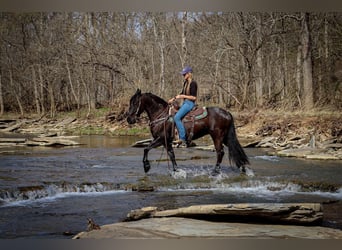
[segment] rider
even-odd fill
[[[179,140],[175,142],[178,144],[178,147],[182,145],[186,145],[186,133],[185,128],[182,122],[182,118],[194,108],[197,97],[197,85],[196,81],[193,80],[192,69],[189,65],[183,68],[183,69],[180,73],[183,75],[184,79],[183,86],[182,90],[180,94],[172,98],[167,102],[171,103],[173,102],[177,99],[184,99],[182,106],[180,108],[174,117],[174,119],[179,135]]]

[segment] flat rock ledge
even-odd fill
[[[187,238],[229,238],[233,239],[246,238],[282,238],[325,239],[342,239],[342,230],[329,228],[320,226],[323,217],[322,206],[317,203],[310,203],[268,204],[226,204],[204,205],[193,206],[169,210],[160,211],[155,207],[147,207],[131,211],[127,216],[126,221],[102,226],[100,230],[94,230],[85,232],[81,232],[73,237],[73,239],[160,239]]]
[[[81,144],[73,139],[80,137],[78,136],[57,136],[57,134],[53,134],[51,135],[41,135],[40,137],[36,137],[31,139],[21,138],[0,138],[0,148],[10,147],[23,146],[27,146],[31,147],[36,146],[55,147],[66,146],[77,146]]]

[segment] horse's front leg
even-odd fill
[[[149,160],[148,159],[148,154],[150,150],[163,144],[159,136],[158,138],[154,139],[144,150],[144,154],[143,158],[144,170],[146,174],[150,169],[151,167]]]
[[[148,152],[149,152],[151,148],[149,147],[148,147],[144,149],[144,155],[143,160],[144,168],[144,172],[147,173],[150,169],[151,168],[150,163],[148,159]]]

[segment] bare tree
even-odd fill
[[[0,115],[1,117],[4,113],[4,106],[3,97],[3,93],[2,88],[3,88],[2,84],[2,80],[1,67],[0,69]]]
[[[153,91],[166,98],[178,91],[182,79],[179,74],[180,68],[188,63],[194,68],[196,80],[199,84],[199,101],[203,103],[242,109],[260,107],[306,108],[310,109],[317,105],[330,105],[336,108],[341,106],[341,75],[340,70],[342,47],[340,42],[342,36],[341,13],[297,13],[207,12],[195,13],[191,12],[157,13],[139,12],[87,13],[77,12],[7,13],[1,12],[0,17],[0,112],[15,111],[24,114],[28,111],[39,114],[47,113],[54,117],[58,112],[86,107],[89,115],[100,106],[123,107],[134,89],[140,87],[147,91]]]
[[[311,50],[312,50],[311,46],[310,25],[310,14],[308,13],[302,13],[302,38],[303,60],[303,96],[304,100],[303,104],[305,109],[312,109],[314,105],[313,85],[312,66],[312,60],[311,56],[312,56]]]

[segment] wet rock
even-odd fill
[[[140,185],[136,186],[132,186],[132,191],[143,192],[153,192],[155,190],[154,186],[143,185]]]
[[[202,218],[210,220],[227,221],[266,221],[276,223],[284,223],[304,225],[311,224],[318,224],[322,222],[323,214],[321,205],[317,203],[289,203],[283,204],[255,203],[244,203],[242,204],[226,204],[204,205],[199,205],[163,211],[150,210],[150,217],[177,217],[198,218]],[[145,219],[146,215],[146,209],[143,208],[142,213]],[[137,210],[134,210],[134,218],[139,219],[137,216]],[[128,214],[127,219],[131,221],[130,215],[132,214]]]
[[[157,211],[157,207],[144,207],[144,208],[133,210],[129,213],[128,214],[126,219],[124,220],[127,221],[133,221],[142,219],[146,218],[150,218],[152,214],[153,214]]]
[[[306,155],[305,158],[308,159],[323,160],[337,160],[340,158],[338,157],[333,155],[327,154],[314,154],[310,155]]]
[[[209,151],[213,151],[214,153],[215,149],[214,145],[209,145],[207,146],[196,146],[193,148],[200,150]]]
[[[297,149],[288,149],[279,151],[276,153],[278,156],[293,157],[305,158],[307,155],[311,155],[315,151],[317,152],[317,150],[314,150],[312,148],[306,147],[305,148]]]
[[[342,159],[338,151],[330,151],[326,149],[320,148],[303,147],[301,148],[297,148],[295,149],[293,148],[282,150],[275,152],[275,155],[285,157],[294,157],[310,159],[325,160],[338,160]]]

